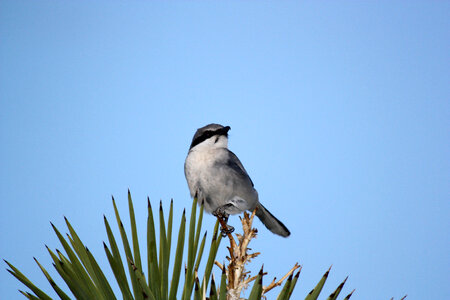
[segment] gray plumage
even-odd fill
[[[290,233],[286,226],[273,216],[259,201],[257,192],[248,174],[240,161],[236,155],[228,149],[228,131],[230,127],[217,124],[210,124],[197,130],[193,138],[185,163],[185,174],[192,197],[198,196],[199,203],[204,203],[204,207],[207,212],[212,213],[221,207],[227,214],[238,214],[244,211],[252,211],[257,207],[256,215],[268,229],[274,233],[284,237],[290,236]]]

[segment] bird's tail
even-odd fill
[[[285,225],[274,216],[260,203],[258,203],[257,208],[256,215],[267,228],[273,233],[279,235],[283,237],[288,237],[290,234],[290,232]]]

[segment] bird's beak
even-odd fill
[[[224,132],[228,133],[228,131],[232,128],[229,126],[225,126],[223,129]]]

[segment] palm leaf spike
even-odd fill
[[[91,262],[89,256],[85,247],[81,241],[78,237],[66,219],[66,223],[69,224],[69,230],[71,230],[74,237],[73,238],[67,233],[67,237],[69,241],[76,253],[80,259],[80,262],[74,254],[67,259],[66,258],[62,259],[66,264],[72,268],[75,273],[75,276],[78,278],[82,277],[81,279],[92,293],[97,293],[98,289],[97,287],[101,285],[99,275],[94,271],[94,267]],[[58,255],[62,256],[62,254],[57,250]],[[69,248],[71,253],[73,251]],[[87,274],[85,270],[88,270]]]
[[[134,264],[131,260],[128,260],[128,262],[131,266],[136,275],[137,280],[141,288],[141,293],[143,298],[146,299],[155,300],[155,298],[153,294],[148,286],[146,282],[146,280],[143,274]]]
[[[202,298],[202,290],[200,289],[198,277],[197,279],[196,277],[195,281],[194,296],[194,300],[202,300],[203,296]]]
[[[154,293],[157,300],[161,299],[160,286],[160,273],[158,263],[158,259],[156,243],[155,227],[152,209],[149,197],[147,197],[148,210],[147,225],[147,250],[148,268],[149,280],[148,282],[149,286]]]
[[[407,295],[403,296],[400,300],[402,300],[406,299]],[[394,300],[394,296],[393,298],[392,296],[390,300]]]
[[[249,300],[254,300],[261,299],[262,293],[262,281],[264,273],[263,272],[263,266],[262,266],[259,272],[253,285],[252,289],[250,293]]]
[[[173,219],[173,199],[171,199],[170,207],[169,212],[168,223],[167,228],[167,232],[168,250],[170,254],[171,248],[172,233]],[[170,256],[166,256],[167,260],[166,264],[168,265],[169,264]]]
[[[115,203],[114,197],[112,197],[112,200],[117,221],[121,237],[127,260],[129,260],[133,261],[133,256],[131,250],[125,230],[118,211],[117,207]],[[137,281],[136,275],[132,268],[130,264],[127,264],[132,285],[133,291],[134,296],[136,300],[143,300],[142,291]]]
[[[38,261],[34,256],[33,258],[43,273],[54,290],[62,300],[70,300],[70,299],[64,291],[62,291],[60,287],[56,284],[52,277],[51,277],[47,271]]]
[[[198,270],[201,260],[201,259],[203,256],[203,252],[207,235],[207,231],[206,230],[202,239],[198,253],[197,258],[194,269],[197,270]]]
[[[69,230],[70,235],[68,234],[66,235],[72,247],[72,248],[65,241],[61,241],[62,236],[59,235],[59,232],[57,232],[58,237],[72,263],[78,271],[82,270],[80,274],[85,280],[90,282],[89,275],[95,282],[95,276],[94,271],[89,260],[85,247],[68,220],[64,215],[64,218],[66,225]],[[53,230],[57,231],[52,223]],[[88,273],[84,272],[84,268],[86,269]],[[74,253],[71,248],[75,251],[76,255]],[[79,259],[75,256],[78,254]]]
[[[300,267],[296,275],[295,275],[289,290],[289,298],[292,294],[293,292],[293,288],[294,289],[299,277],[302,267],[300,265]]]
[[[71,265],[75,267],[74,271],[76,275],[80,275],[85,283],[86,281],[88,287],[93,293],[100,294],[103,299],[115,299],[114,294],[104,274],[98,265],[95,259],[89,251],[84,245],[66,217],[64,217],[65,221],[70,233],[67,236],[73,248],[80,259],[81,263],[75,255],[72,250],[65,241],[61,241],[66,252],[69,256],[71,263]],[[89,275],[84,271],[84,267],[88,271]],[[63,238],[58,233],[57,231],[58,238]],[[56,227],[53,226],[56,231]]]
[[[180,223],[180,227],[178,236],[178,240],[176,248],[175,256],[175,260],[173,268],[173,273],[172,277],[170,290],[169,295],[169,300],[175,300],[178,288],[179,281],[181,270],[183,253],[185,240],[185,227],[186,223],[185,210],[183,212]]]
[[[106,278],[104,274],[93,256],[87,247],[86,246],[86,251],[88,255],[92,267],[97,279],[97,288],[101,293],[104,299],[111,300],[116,298],[113,291]]]
[[[219,291],[219,300],[226,300],[227,294],[227,289],[226,282],[227,276],[226,278],[226,273],[225,262],[222,266],[221,271],[222,269],[221,281]]]
[[[355,290],[355,289],[351,291],[350,294],[349,294],[343,299],[346,300],[350,299],[350,298],[354,292]]]
[[[39,298],[47,300],[51,300],[51,298],[45,293],[33,284],[27,277],[11,264],[8,261],[4,260],[11,270],[7,269],[7,271],[20,281],[36,294]]]
[[[87,287],[90,294],[95,294],[96,289],[89,275],[95,277],[88,261],[86,253],[79,254],[80,258],[83,257],[83,254],[85,255],[85,264],[86,270],[80,261],[70,246],[56,227],[51,221],[50,223],[53,229],[65,251],[68,256],[66,263],[66,268],[70,266],[73,271],[72,278],[77,278],[83,283],[83,287]],[[58,255],[62,258],[62,254],[57,250]],[[90,275],[85,271],[87,270],[90,271]]]
[[[217,290],[215,284],[214,274],[212,274],[212,276],[210,290],[209,300],[217,300]]]
[[[164,255],[164,272],[165,276],[163,277],[164,295],[164,299],[168,299],[169,289],[169,277],[168,275],[169,271],[169,267],[171,248],[172,229],[173,223],[173,202],[171,199],[167,224],[166,239],[166,252]]]
[[[57,271],[63,279],[67,285],[74,296],[78,299],[85,299],[88,297],[78,286],[74,285],[68,276],[62,269],[61,264],[63,263],[57,262],[59,263],[54,263],[52,264]]]
[[[39,300],[41,299],[27,292],[25,292],[21,290],[18,291],[27,298],[31,300]]]
[[[197,253],[198,246],[200,234],[201,232],[202,223],[204,207],[203,201],[200,207],[198,220],[197,223],[197,228],[195,236],[194,245],[194,253]]]
[[[58,256],[51,251],[49,247],[46,244],[45,246],[51,257],[54,262],[53,265],[56,270],[58,273],[63,279],[71,291],[75,296],[78,299],[86,299],[89,295],[82,289],[81,285],[77,285],[73,283],[72,278],[70,278],[68,274],[64,271],[63,267],[63,262],[59,260]]]
[[[316,300],[318,297],[323,287],[331,269],[331,265],[330,267],[323,276],[319,282],[313,290],[306,296],[305,300]]]
[[[133,250],[134,258],[134,264],[140,271],[142,274],[142,268],[140,250],[136,225],[134,209],[131,194],[129,188],[128,190],[128,202],[130,218],[130,222],[132,235]]]
[[[328,300],[336,300],[339,295],[339,294],[341,291],[348,278],[348,275],[344,280],[336,289],[327,299]]]
[[[80,278],[78,275],[77,271],[68,259],[57,249],[56,250],[59,257],[61,264],[60,264],[62,268],[69,277],[73,285],[79,285],[89,297],[97,299],[106,299],[104,295],[101,290],[97,287],[95,281],[94,283],[90,277],[87,285],[80,284]]]
[[[292,282],[294,275],[295,274],[291,274],[286,281],[286,282],[281,290],[281,291],[277,299],[284,300],[286,300],[290,298],[289,292],[291,288]]]
[[[160,245],[159,268],[161,283],[160,289],[161,293],[161,299],[167,299],[168,281],[168,259],[170,256],[168,245],[167,236],[165,227],[163,207],[162,206],[162,201],[160,201],[159,215],[160,225]]]
[[[277,300],[285,300],[289,299],[289,292],[292,282],[293,278],[293,274],[291,272],[291,274],[288,278],[281,291],[278,297],[277,296]]]
[[[203,254],[207,233],[207,231],[206,230],[204,234],[201,242],[199,251],[197,253],[198,247],[199,239],[201,232],[201,227],[203,218],[204,206],[203,202],[202,202],[197,223],[197,228],[195,236],[194,245],[194,252],[196,255],[196,260],[194,266],[194,272],[198,272],[198,270]],[[195,255],[194,258],[195,260]]]
[[[66,273],[67,274],[69,275],[72,280],[74,280],[79,281],[80,279],[78,276],[78,274],[74,273],[74,270],[72,265],[68,259],[57,249],[56,250],[57,258],[61,264],[61,266]],[[91,292],[94,293],[95,293],[95,289],[93,284],[90,280],[89,283],[89,288],[91,288]],[[85,288],[88,286],[84,285],[81,287]]]
[[[194,268],[195,254],[194,250],[195,228],[196,211],[197,203],[197,198],[193,198],[190,221],[189,225],[188,244],[187,268],[185,283],[182,295],[182,299],[185,300],[189,299],[191,294],[194,283]]]
[[[105,242],[103,242],[104,248],[106,254],[112,270],[120,289],[124,300],[133,300],[133,297],[129,288],[127,279],[124,272],[122,275],[121,269],[123,272],[123,266],[121,265],[119,266],[117,262],[114,258],[107,246]]]
[[[97,296],[96,294],[97,294],[95,290],[92,290],[92,288],[82,284],[76,284],[79,283],[79,279],[73,271],[73,270],[67,260],[61,253],[57,248],[56,251],[58,255],[58,256],[55,255],[58,260],[57,266],[58,265],[62,271],[62,273],[66,276],[65,281],[77,290],[78,294],[79,293],[85,297],[89,298],[93,298]],[[101,298],[101,296],[98,297]]]
[[[109,243],[111,248],[111,252],[108,248],[104,242],[104,248],[107,255],[108,260],[112,269],[117,282],[122,293],[123,299],[128,300],[133,298],[128,282],[125,272],[124,266],[115,238],[113,234],[106,216],[104,216],[104,222],[108,238]]]
[[[56,252],[57,256],[55,255],[63,272],[64,272],[72,283],[73,285],[77,285],[77,282],[80,282],[80,278],[79,275],[76,270],[74,270],[73,266],[67,258],[57,249],[56,248]],[[89,297],[93,297],[98,296],[99,300],[101,297],[97,291],[93,282],[92,282],[89,277],[87,282],[79,285],[80,290],[82,290],[84,294],[89,295]]]
[[[211,275],[212,269],[222,237],[219,233],[219,222],[217,219],[214,229],[211,242],[210,248],[210,252],[208,256],[207,262],[205,267],[204,276],[202,283],[202,289],[206,289],[208,286],[209,280]]]

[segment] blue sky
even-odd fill
[[[0,256],[15,264],[34,282],[55,295],[33,260],[33,255],[56,276],[44,244],[53,249],[60,247],[48,221],[65,232],[63,216],[67,216],[100,264],[109,269],[101,242],[107,239],[103,223],[103,213],[112,221],[114,217],[110,197],[114,194],[124,220],[127,215],[126,192],[131,188],[141,235],[144,239],[147,194],[156,206],[161,198],[167,207],[173,197],[177,223],[182,209],[192,205],[183,171],[184,160],[195,129],[212,122],[231,126],[229,146],[240,158],[255,183],[261,202],[293,232],[290,238],[283,239],[271,234],[257,221],[260,234],[251,247],[262,253],[251,268],[258,271],[262,263],[269,273],[266,282],[285,273],[296,261],[304,266],[294,299],[304,298],[330,265],[334,265],[323,294],[328,295],[348,275],[343,294],[356,289],[353,299],[398,299],[408,293],[408,299],[450,299],[450,255],[450,174],[449,3],[444,1],[304,2],[177,2],[110,1],[106,2],[4,1],[0,2]],[[24,287],[4,270],[0,274],[0,293],[4,299],[23,299],[17,290]],[[204,226],[210,230],[215,219],[207,215]],[[218,260],[226,253],[223,247]],[[237,225],[237,216],[230,223]]]

